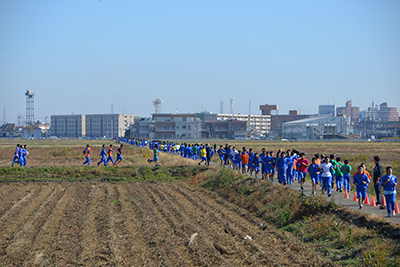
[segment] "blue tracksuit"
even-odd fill
[[[319,178],[319,174],[320,170],[318,169],[319,165],[317,164],[312,164],[308,167],[308,171],[310,175],[312,182],[316,182],[314,183],[318,184]]]
[[[392,175],[384,175],[381,180],[381,184],[384,190],[384,193],[386,201],[388,216],[389,214],[389,217],[395,208],[396,198],[396,189],[395,182],[397,185],[397,180],[396,176]],[[386,182],[388,182],[384,185],[382,185]]]
[[[260,158],[253,157],[253,162],[252,160],[253,167],[255,172],[259,172],[260,170]]]
[[[252,153],[248,152],[249,158],[248,164],[248,168],[254,168],[254,164],[253,163],[255,156],[254,158],[254,153]]]
[[[271,173],[270,174],[274,173],[275,167],[274,162],[275,164],[275,160],[274,157],[270,156],[269,155],[266,159],[266,167],[267,173]]]
[[[25,148],[21,148],[19,151],[20,155],[19,158],[20,166],[26,166],[26,154],[27,152]]]
[[[14,166],[14,163],[17,163],[18,165],[19,161],[19,152],[20,148],[18,147],[16,147],[13,159],[12,166]]]
[[[266,163],[265,161],[268,156],[263,155],[265,154],[260,154],[259,159],[260,157],[261,167],[261,172],[262,174],[266,173]]]
[[[239,152],[238,155],[237,153],[235,157],[236,165],[237,167],[241,168],[241,160]]]
[[[225,158],[225,153],[226,153],[225,149],[220,149],[222,148],[218,149],[217,153],[218,153],[220,160],[224,162],[224,164],[226,163]]]
[[[276,165],[278,169],[278,178],[281,182],[282,183],[286,183],[286,170],[288,167],[287,161],[283,158],[281,157],[276,161]]]
[[[293,156],[286,156],[285,161],[286,159],[287,164],[286,175],[288,184],[292,184],[293,180],[293,173],[294,169],[293,168],[294,160]]]
[[[106,154],[105,148],[102,148],[100,155],[102,157],[100,161],[99,163],[98,161],[98,165],[99,165],[104,162],[104,166],[105,166],[107,165]]]
[[[346,174],[343,174],[343,178],[344,190],[348,190],[346,191],[350,192],[350,183],[351,177],[350,173]]]
[[[364,199],[366,198],[368,185],[370,182],[370,181],[367,175],[364,172],[361,176],[360,173],[357,173],[354,177],[354,184],[356,184],[357,196],[357,198],[362,197],[360,198]],[[366,182],[366,184],[362,183],[365,182]]]

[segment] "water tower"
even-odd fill
[[[25,94],[26,98],[26,124],[29,125],[33,124],[34,122],[34,97],[35,93],[31,90],[27,90]]]
[[[155,108],[155,113],[161,113],[162,107],[162,105],[163,101],[161,99],[157,98],[153,101],[153,105]]]

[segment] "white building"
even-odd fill
[[[350,117],[340,116],[341,117],[329,116],[318,116],[284,123],[283,125],[282,134],[283,138],[298,139],[309,139],[313,140],[317,139],[321,139],[325,136],[330,136],[340,134],[347,135],[353,133],[352,127],[350,125]]]
[[[86,115],[86,127],[85,125],[86,133],[86,137],[104,137],[108,138],[117,137],[122,137],[125,135],[125,131],[134,123],[134,114],[94,114],[92,115]]]
[[[117,137],[122,137],[125,135],[125,131],[134,123],[134,114],[92,114],[90,115],[52,115],[51,118],[50,135],[61,137],[104,137],[108,138]]]

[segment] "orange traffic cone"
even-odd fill
[[[395,206],[395,212],[396,214],[400,213],[399,210],[398,204],[396,201]]]
[[[344,198],[349,198],[349,195],[347,190],[346,188]]]
[[[364,203],[365,205],[369,205],[370,204],[369,199],[367,194],[366,193],[366,198]]]
[[[355,191],[353,201],[357,201],[357,193]]]
[[[372,196],[371,203],[371,207],[376,207],[376,205],[375,201],[374,196]]]
[[[386,207],[386,202],[385,197],[386,196],[382,195],[382,199],[381,204],[382,207]]]

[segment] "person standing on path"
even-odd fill
[[[382,195],[381,191],[382,191],[381,181],[382,175],[382,166],[380,163],[380,157],[378,156],[374,156],[374,161],[375,165],[373,173],[373,182],[376,195],[376,204],[379,205],[380,205],[380,209],[384,209],[385,208],[381,205]]]
[[[224,159],[225,159],[224,163],[225,165],[229,165],[229,152],[230,154],[229,146],[230,145],[226,144],[224,150],[225,150]]]
[[[206,165],[209,166],[210,161],[212,157],[211,153],[212,151],[212,149],[209,144],[206,144],[206,148],[205,146],[206,151],[206,155],[207,161]]]

